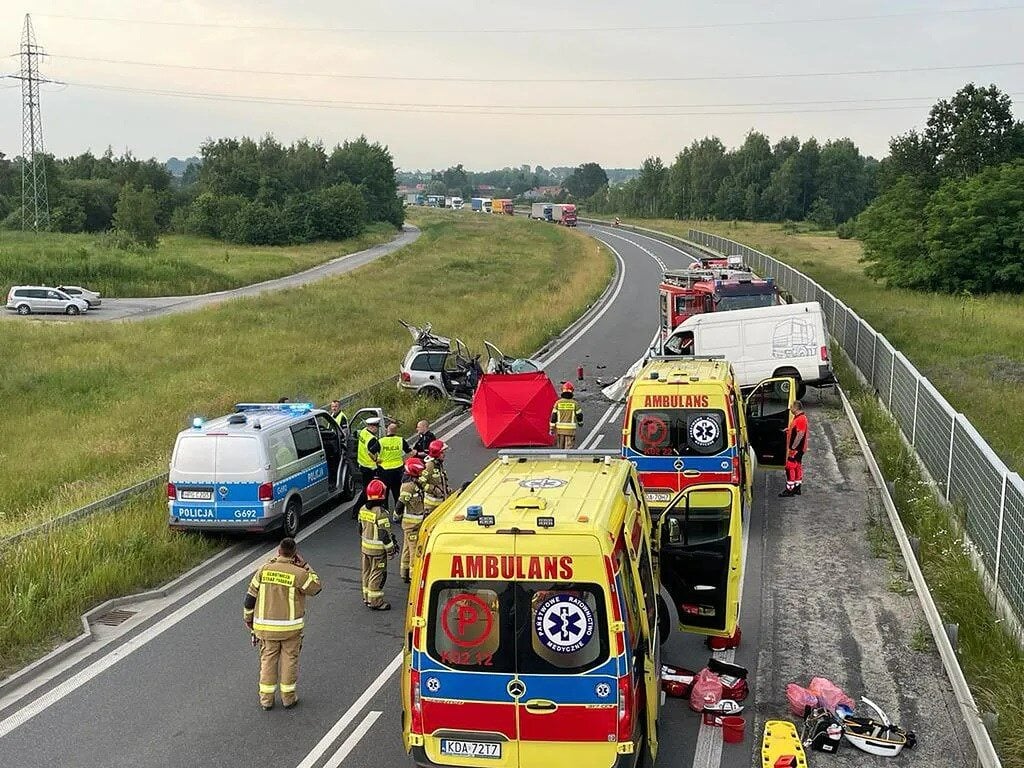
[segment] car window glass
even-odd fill
[[[216,471],[218,475],[233,474],[245,474],[254,472],[260,469],[261,464],[258,441],[255,437],[217,436]]]
[[[270,456],[272,461],[277,468],[281,468],[297,460],[298,456],[296,450],[295,444],[290,430],[285,430],[270,435],[268,438],[268,447]]]
[[[422,353],[417,356],[410,367],[412,370],[430,372],[440,372],[444,369],[445,359],[448,355],[444,353],[429,352],[431,353]]]
[[[314,421],[311,419],[295,425],[290,428],[293,438],[298,458],[304,458],[319,452],[322,448],[319,432]]]
[[[609,649],[604,590],[596,584],[566,583],[518,582],[517,621],[519,672],[527,674],[569,674],[580,673],[599,665],[607,658]]]
[[[175,470],[185,473],[194,473],[211,472],[214,466],[216,447],[216,440],[210,437],[199,435],[181,438],[174,453],[173,464]]]
[[[657,607],[656,600],[657,592],[654,586],[652,564],[647,547],[641,547],[639,559],[637,565],[640,578],[640,585],[643,595],[648,618],[648,626],[652,628],[656,627],[656,615]]]
[[[726,446],[725,413],[720,410],[692,409],[678,409],[664,410],[642,409],[633,413],[630,446],[639,453],[649,456],[692,456],[719,454]]]
[[[625,615],[630,641],[635,644],[640,634],[640,625],[637,610],[638,601],[637,592],[629,559],[624,550],[620,550],[616,558],[617,565],[622,585],[622,598],[626,608]]]
[[[56,291],[48,291],[46,297],[50,299],[60,299],[64,298],[61,294]]]
[[[438,581],[432,586],[427,624],[428,628],[427,653],[434,659],[455,669],[485,672],[515,672],[515,636],[513,623],[515,590],[513,581]]]
[[[317,423],[317,425],[322,433],[333,434],[337,434],[337,422],[325,414],[317,414],[315,418]]]
[[[789,390],[790,386],[788,380],[777,380],[759,387],[753,392],[747,401],[747,412],[756,417],[776,415],[789,409]]]

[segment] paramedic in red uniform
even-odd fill
[[[787,432],[787,458],[785,466],[786,474],[786,489],[779,496],[786,497],[801,495],[801,489],[803,473],[802,466],[802,459],[807,449],[808,437],[808,421],[800,401],[795,401],[791,407],[793,418]]]

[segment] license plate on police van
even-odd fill
[[[179,492],[179,496],[182,500],[199,501],[209,501],[212,497],[212,490],[208,489],[181,489]]]
[[[484,758],[501,759],[501,744],[496,742],[488,742],[441,739],[441,755],[447,755],[474,758]]]

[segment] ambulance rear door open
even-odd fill
[[[753,388],[744,401],[748,437],[760,467],[780,469],[785,466],[787,433],[792,417],[790,409],[796,399],[796,381],[788,376],[762,380]]]

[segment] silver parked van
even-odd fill
[[[245,403],[236,405],[236,413],[206,421],[198,418],[178,435],[172,455],[167,488],[170,528],[215,531],[235,530],[261,532],[281,527],[289,537],[297,532],[301,515],[334,498],[351,499],[354,489],[353,470],[343,432],[327,412],[307,403]]]
[[[71,296],[59,289],[42,286],[14,286],[9,291],[6,305],[7,309],[16,311],[20,315],[28,315],[34,313],[60,313],[70,315],[76,315],[86,312],[90,306],[84,298]]]

